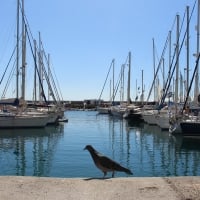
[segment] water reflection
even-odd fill
[[[49,176],[50,168],[54,151],[59,140],[62,136],[64,132],[64,127],[61,125],[57,126],[48,126],[44,128],[34,129],[2,129],[0,135],[0,157],[1,169],[0,174],[5,175],[18,175]]]
[[[109,132],[113,158],[119,158],[120,162],[126,166],[132,168],[135,176],[175,176],[200,175],[200,164],[199,160],[200,152],[200,140],[193,141],[180,137],[175,138],[170,135],[168,131],[163,131],[157,126],[151,126],[145,123],[137,123],[120,119],[109,117],[109,124],[110,122]]]
[[[199,160],[200,154],[200,142],[188,140],[179,136],[174,137],[166,131],[164,132],[157,126],[150,126],[144,123],[137,123],[112,117],[108,115],[96,115],[96,112],[76,111],[69,111],[67,115],[69,120],[67,124],[61,125],[56,127],[50,126],[43,129],[32,129],[0,130],[0,175],[52,176],[57,177],[101,177],[102,173],[94,166],[93,162],[87,152],[82,151],[86,144],[91,144],[99,151],[117,161],[121,164],[131,169],[135,177],[144,176],[190,176],[200,175],[200,164]],[[123,173],[116,173],[116,176],[127,176]]]
[[[179,149],[191,151],[200,151],[200,137],[184,137],[180,134],[175,134],[177,135],[173,135],[172,137],[176,144]]]
[[[144,128],[144,123],[139,121],[127,120],[124,122],[126,123],[126,127],[129,129],[142,128]]]
[[[124,163],[125,166],[129,167],[130,157],[130,136],[128,130],[127,132],[127,127],[125,123],[124,122],[126,121],[110,116],[109,117],[109,139],[112,152],[112,158],[117,160],[122,164]]]
[[[184,149],[196,151],[200,151],[200,138],[182,138],[182,143],[181,148]]]

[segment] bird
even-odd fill
[[[107,172],[112,172],[112,178],[114,178],[114,175],[115,171],[125,172],[126,173],[130,175],[133,175],[133,173],[128,169],[122,166],[118,163],[111,159],[103,155],[99,152],[94,149],[91,145],[86,145],[84,149],[84,150],[88,150],[91,155],[92,158],[96,167],[100,169],[104,174],[103,178],[105,178],[107,174]]]

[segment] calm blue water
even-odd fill
[[[200,176],[200,142],[196,141],[183,140],[181,137],[172,137],[166,132],[161,132],[157,126],[149,126],[146,124],[131,124],[124,120],[114,119],[110,116],[104,115],[99,115],[94,111],[67,111],[66,115],[70,122],[55,127],[51,126],[41,129],[0,130],[0,175],[44,176],[53,177],[103,177],[102,172],[95,167],[88,151],[82,151],[86,144],[91,144],[100,152],[110,157],[129,169],[131,169],[136,177],[144,176],[148,177],[155,176]],[[118,172],[115,176],[128,176],[124,173]]]

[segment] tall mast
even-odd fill
[[[120,80],[121,83],[120,96],[120,101],[123,102],[124,100],[124,74],[125,64],[122,64],[121,69],[121,79],[120,77],[121,81]]]
[[[36,76],[37,78],[36,74],[37,60],[37,51],[36,44],[36,40],[34,40],[34,53],[35,57],[34,55],[35,62],[34,60],[35,65],[34,70],[34,100],[36,104],[37,98],[37,80]]]
[[[22,0],[22,80],[21,97],[24,101],[25,97],[25,75],[26,59],[26,26],[24,22],[24,0]]]
[[[41,104],[43,95],[42,92],[43,94],[42,85],[43,79],[42,64],[42,57],[41,42],[41,36],[39,31],[39,54],[38,58],[39,72],[39,78],[40,82],[39,87],[39,101]]]
[[[154,78],[155,76],[155,46],[154,37],[153,40],[153,64],[154,74]],[[156,101],[156,95],[155,97],[156,91],[155,93],[156,87],[156,86],[154,83],[154,101]]]
[[[17,42],[16,57],[16,98],[19,98],[18,87],[19,89],[19,0],[17,0],[17,38],[16,36],[17,41],[15,42]]]
[[[137,79],[136,80],[136,96],[135,101],[139,100],[138,99],[138,92]]]
[[[168,73],[168,77],[171,77],[171,59],[172,61],[171,57],[172,59],[171,54],[172,45],[171,38],[171,33],[173,32],[169,31],[169,60],[168,64],[169,68]],[[170,87],[170,91],[172,92],[172,87]]]
[[[127,93],[127,103],[129,106],[130,102],[130,80],[131,76],[130,78],[131,74],[131,52],[129,52],[129,62],[128,67],[129,65],[128,72],[128,80]]]
[[[115,71],[115,59],[113,59],[113,84],[112,83],[113,88],[112,86],[113,89],[112,92],[113,90],[112,95],[113,99],[112,97],[112,102],[114,102],[114,97],[115,99],[114,95],[115,91],[115,80],[114,79],[115,79],[114,75]]]
[[[111,87],[112,89],[112,80],[110,78],[110,102],[112,106],[112,100],[113,98],[112,91]]]
[[[197,47],[196,58],[198,58],[199,52],[199,36],[200,32],[199,28],[200,30],[200,24],[199,26],[200,20],[200,9],[199,11],[200,7],[200,0],[198,0],[197,13],[197,27],[196,25],[197,31]],[[194,99],[195,103],[197,101],[197,97],[199,93],[199,86],[198,88],[199,80],[199,64],[198,64],[195,75],[195,86],[194,91],[195,89],[194,94]]]
[[[175,88],[175,101],[177,104],[178,100],[178,91],[179,85],[178,81],[179,77],[179,54],[178,56],[179,52],[179,17],[181,16],[177,15],[176,18],[177,16],[177,28],[176,35],[177,33],[176,38],[176,73]]]
[[[48,54],[48,80],[50,76],[50,54]],[[48,86],[48,102],[50,99],[50,92],[49,83]]]
[[[165,85],[165,59],[164,58],[162,59],[163,63],[162,61],[163,65],[163,89]]]
[[[144,97],[144,89],[143,76],[143,69],[142,72],[142,90],[141,99],[143,105]]]
[[[186,48],[187,46],[187,51],[186,52],[187,56],[185,57],[187,57],[187,61],[185,62],[187,62],[186,71],[186,93],[187,93],[189,86],[189,36],[190,38],[189,31],[189,6],[187,6],[187,39],[186,46],[187,44]]]

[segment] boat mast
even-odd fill
[[[123,102],[124,100],[124,73],[125,65],[124,63],[121,67],[121,79],[120,77],[121,81],[120,80],[121,83],[120,96],[120,101]]]
[[[187,49],[186,53],[187,55],[187,60],[186,63],[187,61],[186,72],[186,94],[189,88],[189,36],[190,38],[189,31],[189,6],[187,6],[186,10],[187,8],[187,43],[186,41]]]
[[[110,78],[110,102],[112,106],[112,100],[113,98],[112,91],[111,87],[112,89],[112,80]]]
[[[48,65],[48,79],[50,76],[50,54],[48,54],[48,61],[47,59]],[[48,102],[50,99],[50,95],[51,91],[50,93],[49,83],[48,86]]]
[[[129,62],[128,67],[129,65],[128,72],[128,81],[127,94],[127,103],[129,106],[130,102],[130,82],[131,68],[131,52],[129,52]]]
[[[113,58],[109,68],[106,78],[106,80],[105,81],[102,89],[99,97],[99,105],[100,103],[101,97],[106,83],[109,75],[110,73],[111,68],[113,67],[114,69],[114,63],[113,65],[114,61],[114,60]],[[111,103],[112,101],[113,99],[114,101],[115,96],[114,92],[115,94],[115,88],[114,88],[113,92],[112,96],[113,95],[110,99]],[[114,74],[114,70],[113,69],[113,74]],[[111,87],[110,85],[110,89],[111,90]],[[113,76],[114,79],[114,75]],[[110,91],[110,93],[112,92]]]
[[[171,31],[169,31],[169,73],[168,75],[170,78],[171,74],[171,59],[172,61],[171,56],[171,46],[172,48],[171,39]]]
[[[169,77],[171,77],[172,69],[171,71],[172,65],[172,51],[171,53],[172,47],[172,38],[171,40],[172,36],[171,38],[172,32],[170,29],[169,34],[169,51],[168,64],[169,68],[168,71],[168,76],[166,80],[165,85],[167,84]],[[174,98],[173,91],[173,90],[172,86],[169,86],[169,94],[168,92],[169,96],[167,97],[171,98],[170,97]]]
[[[162,61],[163,67],[162,71],[163,69],[163,76],[162,74],[163,78],[163,88],[162,86],[163,90],[165,86],[165,59],[164,58],[162,59],[163,63]]]
[[[180,16],[179,15],[175,16],[177,17],[177,28],[176,35],[177,33],[176,38],[177,38],[176,41],[176,72],[175,87],[175,102],[178,103],[178,91],[179,85],[178,81],[179,77],[179,20]]]
[[[169,39],[169,35],[168,35],[166,40],[165,43],[164,48],[162,52],[161,57],[160,59],[155,73],[152,84],[151,83],[151,88],[150,88],[146,102],[147,103],[148,102],[150,97],[155,83],[159,70],[162,63],[162,59],[165,53],[166,47],[167,49],[167,44]]]
[[[112,100],[114,104],[114,100],[115,96],[114,98],[115,86],[115,75],[114,77],[115,69],[115,59],[113,59],[113,94],[112,95],[113,99]]]
[[[197,13],[197,27],[196,25],[197,33],[197,45],[196,58],[198,57],[199,53],[199,36],[200,32],[199,28],[200,30],[200,24],[199,26],[200,20],[200,9],[199,11],[200,7],[200,0],[198,0]],[[194,101],[197,102],[197,98],[199,93],[199,86],[198,88],[199,80],[199,66],[198,64],[195,76],[195,86],[194,91],[195,89],[194,94]]]
[[[18,88],[19,86],[19,0],[17,0],[17,34],[16,39],[17,39],[16,43],[17,41],[16,47],[17,45],[16,52],[16,98],[19,98]]]
[[[43,82],[43,78],[42,63],[42,57],[41,42],[41,36],[39,31],[39,56],[37,57],[39,57],[38,61],[39,67],[39,75],[41,83],[39,85],[39,102],[42,103],[43,92],[42,88]]]
[[[143,105],[144,97],[144,89],[143,76],[143,69],[142,72],[142,88],[141,101]]]
[[[36,73],[37,64],[36,66],[37,60],[37,53],[36,40],[34,40],[34,57],[35,61],[34,64],[35,62],[34,73],[34,100],[36,104],[37,98],[37,85],[36,87],[37,83],[37,77],[36,79],[37,75],[36,77],[37,71]]]
[[[154,74],[154,78],[155,76],[155,46],[154,37],[153,40],[153,64]],[[156,93],[155,90],[156,92],[156,86],[154,82],[154,101],[156,101],[156,95],[155,97]]]
[[[22,92],[21,97],[24,101],[25,99],[25,75],[26,59],[26,26],[24,22],[24,0],[22,0],[22,83],[21,94]]]
[[[139,100],[138,99],[138,92],[137,79],[136,80],[136,94],[135,101]]]

